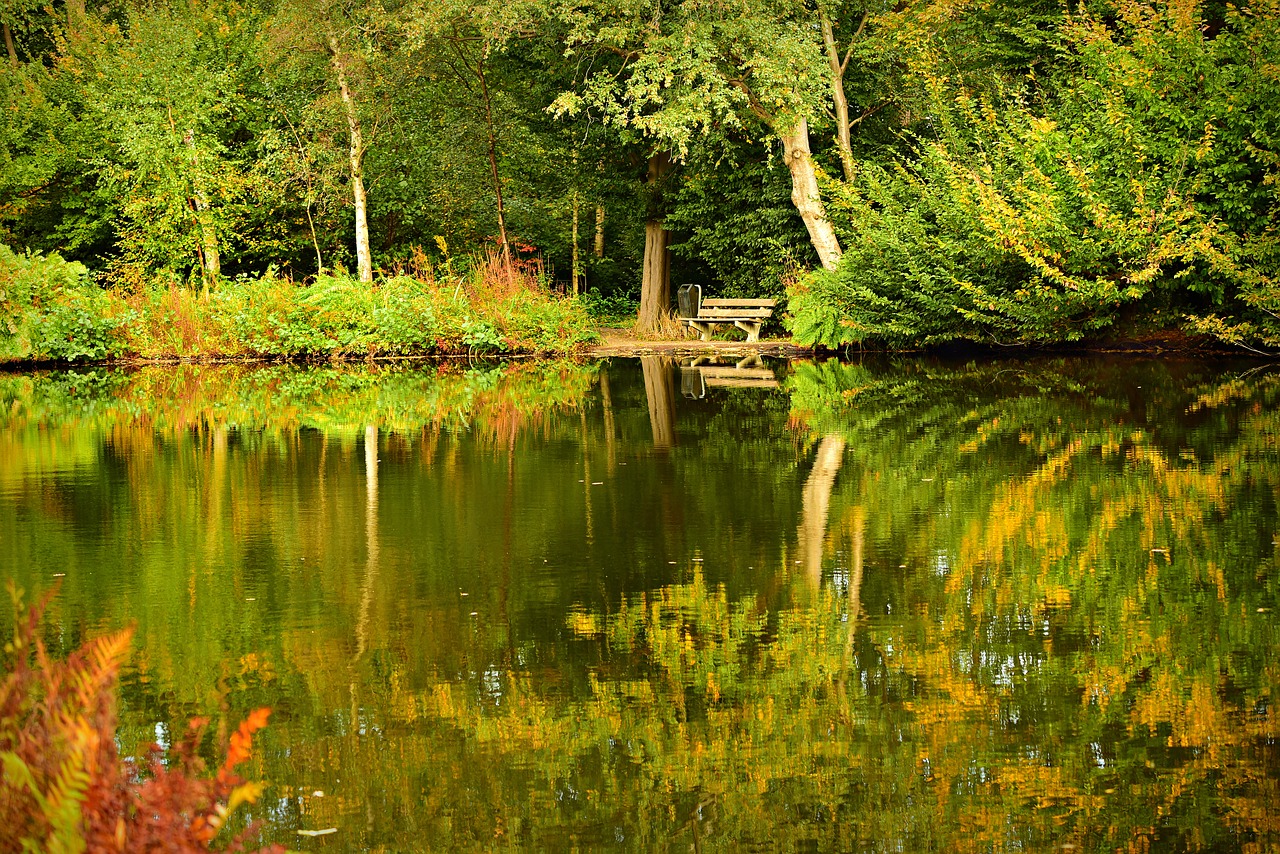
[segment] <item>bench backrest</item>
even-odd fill
[[[701,306],[707,307],[728,309],[735,308],[745,308],[749,309],[774,308],[778,300],[773,299],[717,299],[705,299],[701,301]]]

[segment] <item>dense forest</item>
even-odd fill
[[[708,295],[786,298],[786,325],[801,344],[907,347],[959,340],[998,344],[1039,344],[1178,333],[1264,351],[1280,348],[1280,0],[1076,0],[905,0],[892,6],[825,0],[216,0],[0,1],[6,55],[0,81],[0,316],[11,338],[0,357],[96,358],[117,353],[279,352],[432,351],[451,341],[489,349],[556,349],[547,341],[583,338],[585,310],[637,305],[641,329],[660,326],[675,283],[700,282]],[[579,299],[530,299],[512,278]]]

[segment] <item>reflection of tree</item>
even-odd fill
[[[0,378],[0,427],[10,436],[35,427],[105,431],[146,424],[160,432],[227,426],[284,433],[306,426],[328,434],[359,435],[370,422],[397,434],[433,429],[471,429],[493,436],[503,444],[511,431],[558,406],[580,403],[594,381],[595,367],[562,361],[504,363],[463,369],[455,363],[442,363],[427,369],[292,366],[252,367],[227,365],[192,368],[145,368],[135,372],[105,371]]]
[[[643,373],[654,447],[660,450],[670,449],[675,443],[675,411],[674,360],[664,357],[643,355],[640,359]]]
[[[138,722],[180,718],[190,711],[281,703],[265,740],[266,776],[278,784],[273,826],[337,827],[350,848],[584,849],[684,847],[894,851],[1275,850],[1277,843],[1275,606],[1280,386],[1263,376],[1227,377],[1183,366],[1121,366],[1142,389],[1146,420],[1135,428],[1131,392],[1104,366],[1075,363],[948,367],[914,361],[892,366],[802,366],[790,381],[791,435],[786,401],[734,392],[682,414],[683,443],[643,466],[653,428],[642,371],[611,373],[612,427],[602,433],[589,369],[528,367],[429,374],[275,370],[256,380],[238,371],[112,379],[114,391],[70,393],[71,380],[0,379],[0,545],[24,565],[67,572],[59,629],[67,635],[137,618],[140,656],[123,703]],[[796,585],[794,531],[812,516],[796,461],[828,435],[844,445],[840,473],[824,486],[825,521],[817,525],[821,585]],[[616,452],[618,483],[585,488]],[[583,553],[586,496],[591,496],[595,539]],[[120,574],[85,572],[91,554]],[[670,494],[675,516],[650,497]],[[156,414],[160,392],[177,402]]]
[[[617,461],[616,442],[616,429],[614,412],[608,376],[608,365],[602,365],[598,372],[600,396],[604,420],[604,431],[607,453],[607,467],[610,475],[615,474]]]
[[[829,434],[823,438],[818,448],[810,474],[805,484],[802,503],[803,513],[798,532],[799,551],[804,575],[815,588],[820,583],[822,570],[823,548],[826,537],[831,492],[843,460],[845,445],[843,437],[838,434]]]
[[[1277,844],[1275,816],[1257,805],[1272,802],[1277,786],[1262,746],[1278,732],[1273,714],[1256,715],[1280,686],[1280,672],[1267,663],[1276,638],[1264,615],[1276,599],[1275,552],[1258,532],[1274,530],[1280,468],[1273,438],[1280,429],[1280,383],[1273,377],[1219,379],[1172,375],[1163,365],[1123,365],[1119,384],[1105,365],[1055,363],[951,369],[918,361],[889,368],[828,364],[802,367],[792,379],[793,418],[818,434],[843,434],[860,468],[879,474],[873,483],[846,483],[832,501],[865,507],[890,562],[904,564],[905,601],[888,602],[919,616],[871,628],[888,667],[909,684],[928,772],[942,789],[980,794],[968,821],[974,848],[1002,847],[1014,826],[1032,846],[1062,840],[1089,850],[1125,845]],[[1055,824],[1052,831],[1018,812],[1023,803],[1036,802]],[[1212,821],[1196,810],[1207,803],[1220,812]],[[894,519],[911,519],[911,528],[884,526]]]
[[[359,659],[366,652],[369,615],[379,564],[378,509],[378,428],[371,424],[366,426],[364,436],[365,505],[364,524],[366,544],[365,569],[356,631],[357,639],[355,659]]]

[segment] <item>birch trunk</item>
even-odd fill
[[[837,148],[845,180],[850,182],[854,181],[854,166],[851,145],[851,127],[848,100],[845,92],[843,78],[845,67],[835,42],[832,22],[826,12],[819,12],[824,45],[830,68],[830,79],[835,119]]]
[[[206,291],[215,285],[220,275],[220,255],[218,245],[217,229],[214,223],[208,195],[199,188],[203,182],[200,168],[198,151],[195,146],[193,132],[188,131],[184,139],[184,144],[189,152],[193,181],[196,185],[192,195],[187,201],[200,234],[201,248],[199,255],[203,275],[204,287]],[[170,113],[170,128],[174,127],[172,113]]]
[[[193,205],[200,230],[203,247],[202,262],[206,289],[211,288],[217,281],[220,276],[220,256],[216,231],[212,219],[207,199],[202,194],[198,194],[193,200]]]
[[[813,245],[824,268],[832,271],[839,262],[842,252],[832,225],[827,216],[820,196],[815,167],[810,150],[807,121],[801,118],[789,130],[776,129],[784,147],[784,157],[792,178],[792,201],[804,222]]]
[[[339,90],[349,126],[351,182],[355,215],[356,249],[359,281],[372,282],[371,258],[367,218],[367,198],[362,175],[364,144],[361,126],[347,78],[346,71],[336,37],[330,35],[328,42]]]
[[[580,292],[581,264],[579,242],[580,196],[576,189],[573,194],[572,209],[572,292],[576,297]]]
[[[593,249],[594,255],[598,259],[604,257],[605,241],[604,227],[605,217],[605,208],[601,205],[597,205],[595,212],[595,228]]]

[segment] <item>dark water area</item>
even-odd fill
[[[120,692],[120,742],[126,754],[173,741],[196,714],[215,720],[207,748],[255,707],[274,709],[245,774],[269,785],[247,814],[266,823],[264,838],[300,850],[439,850],[1280,851],[1280,543],[1280,366],[1100,358],[683,365],[655,357],[638,360],[325,368],[217,366],[0,375],[0,572],[33,595],[60,583],[43,631],[60,652],[113,628],[137,627]]]

